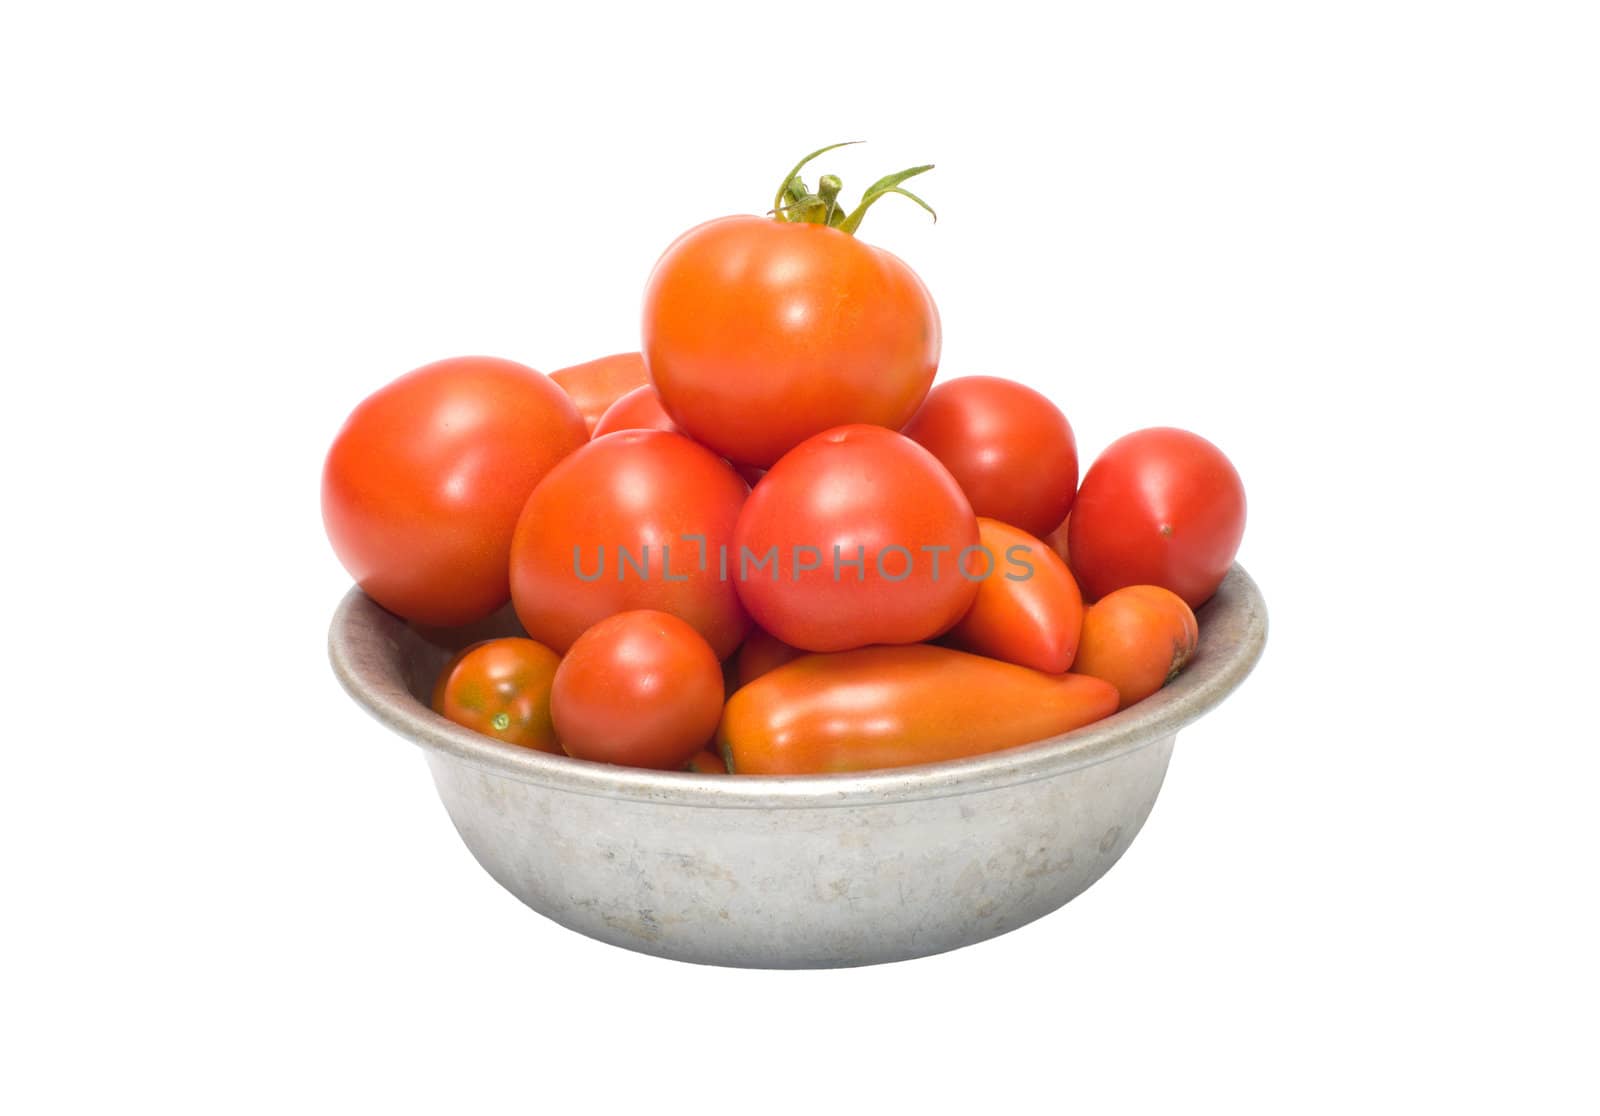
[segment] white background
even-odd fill
[[[1,1104],[13,1111],[129,1110],[139,1099],[172,1111],[873,1110],[1575,1111],[1595,1103],[1595,520],[1592,385],[1600,367],[1596,35],[1586,4],[1347,3],[720,6],[8,4],[0,21],[0,329],[7,694],[0,813],[4,868]],[[474,866],[436,801],[420,756],[345,699],[324,662],[324,626],[347,581],[321,536],[320,457],[348,409],[395,374],[445,354],[496,353],[546,369],[636,346],[638,296],[657,253],[683,228],[715,214],[763,211],[788,164],[823,142],[858,138],[831,161],[853,193],[885,171],[935,161],[918,186],[942,220],[889,198],[864,227],[926,278],[945,319],[944,372],[1008,374],[1049,392],[1074,421],[1084,457],[1141,425],[1181,424],[1221,444],[1244,475],[1252,504],[1242,558],[1267,593],[1274,634],[1258,674],[1181,740],[1161,802],[1134,848],[1107,878],[1059,913],[999,940],[941,957],[858,972],[768,973],[702,969],[630,954],[568,933],[525,910]]]

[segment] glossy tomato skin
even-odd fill
[[[614,354],[551,372],[551,378],[570,396],[591,433],[606,410],[623,395],[649,382],[642,353],[636,352]]]
[[[363,590],[385,608],[417,623],[438,626],[461,626],[489,615],[509,598],[506,563],[517,518],[530,492],[552,467],[583,444],[587,432],[572,402],[550,379],[526,366],[493,357],[461,357],[436,362],[404,375],[361,402],[338,433],[326,459],[322,481],[322,510],[327,533],[338,557]]]
[[[645,360],[666,412],[692,437],[738,464],[765,467],[810,436],[840,425],[863,422],[899,429],[923,401],[937,369],[941,339],[937,309],[916,274],[898,258],[831,227],[739,215],[706,223],[679,237],[657,263],[646,290],[643,325]]]
[[[755,622],[780,641],[806,651],[838,651],[867,645],[912,643],[939,635],[960,620],[978,592],[978,580],[963,575],[957,563],[979,540],[976,518],[960,488],[932,455],[902,435],[881,427],[856,425],[837,428],[810,438],[781,459],[757,484],[739,518],[734,538],[736,559],[729,562],[741,597]]]
[[[974,603],[948,636],[948,642],[961,649],[1050,673],[1063,673],[1073,666],[1084,614],[1081,594],[1074,578],[1055,551],[1039,539],[1000,521],[979,517],[980,540],[992,563],[990,575],[981,582]]]
[[[550,690],[560,657],[540,643],[524,638],[500,638],[469,646],[450,661],[439,676],[432,697],[432,708],[444,717],[473,730],[517,746],[559,754],[563,752],[556,739],[550,712]]]
[[[1213,595],[1231,565],[1243,535],[1246,518],[1245,492],[1237,471],[1219,449],[1199,436],[1176,428],[1150,428],[1127,435],[1107,447],[1084,477],[1066,529],[1072,568],[1087,598],[1094,600],[1126,585],[1147,584],[1166,587],[1195,609]]]
[[[949,380],[936,386],[902,432],[932,452],[950,471],[969,498],[977,515],[998,520],[1041,538],[1061,523],[1071,508],[1078,482],[1078,460],[1075,436],[1066,416],[1044,395],[1021,384],[997,377],[971,376]]]
[[[617,431],[629,429],[653,429],[681,433],[679,427],[667,416],[653,387],[645,384],[626,393],[609,406],[594,427],[591,437],[596,439]]]
[[[1117,691],[1108,682],[1075,674],[1049,674],[943,647],[918,644],[804,656],[756,679],[728,699],[716,737],[731,772],[739,774],[807,774],[871,770],[962,758],[1050,738],[1110,715],[1117,708]]]
[[[683,768],[695,754],[705,749],[713,735],[723,704],[723,674],[718,657],[696,631],[677,617],[653,610],[635,610],[608,617],[584,633],[574,643],[555,672],[550,704],[557,736],[568,755],[593,761],[667,770]]]
[[[719,550],[732,544],[734,526],[749,490],[726,462],[678,433],[630,429],[589,442],[551,471],[527,499],[510,549],[511,592],[517,615],[532,637],[563,653],[587,628],[615,613],[636,609],[657,609],[680,617],[701,633],[721,657],[729,656],[743,639],[748,623],[733,580],[721,578]]]
[[[1090,606],[1084,617],[1077,670],[1115,685],[1120,697],[1119,708],[1125,708],[1156,692],[1179,674],[1196,651],[1199,633],[1196,618],[1187,604],[1175,594],[1159,586],[1139,585],[1117,589]]]

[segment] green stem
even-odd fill
[[[860,141],[848,141],[820,148],[801,159],[785,178],[775,197],[772,212],[773,218],[781,222],[822,224],[855,236],[869,208],[887,194],[896,194],[906,198],[925,210],[937,221],[937,214],[925,200],[903,187],[904,182],[933,168],[932,164],[915,167],[882,178],[869,187],[855,208],[847,213],[838,201],[842,183],[837,176],[825,175],[819,180],[816,194],[810,192],[800,174],[806,165],[822,154]]]

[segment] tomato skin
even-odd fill
[[[960,620],[977,593],[978,582],[962,575],[955,565],[961,553],[979,542],[976,520],[964,495],[946,470],[926,450],[901,435],[881,427],[856,425],[837,428],[809,438],[774,465],[752,492],[738,520],[730,566],[742,601],[757,624],[781,641],[806,651],[839,651],[875,643],[912,643],[939,635]],[[775,550],[777,560],[760,571],[752,563]],[[834,550],[852,565],[834,566]],[[803,548],[813,548],[818,565],[810,570],[812,555]]]
[[[571,397],[591,435],[603,413],[623,395],[650,382],[642,353],[630,352],[610,355],[561,369],[551,374],[551,378]]]
[[[570,399],[546,376],[518,363],[491,357],[461,357],[435,362],[408,373],[368,397],[350,415],[329,449],[322,477],[322,510],[325,527],[336,554],[361,588],[380,605],[411,621],[432,626],[458,626],[484,618],[504,604],[510,593],[506,565],[517,518],[530,492],[546,473],[585,441],[583,422]]]
[[[717,753],[707,750],[702,750],[691,757],[686,767],[688,771],[705,774],[729,774],[725,761]]]
[[[937,369],[941,339],[937,309],[921,280],[898,258],[831,227],[736,215],[708,222],[680,236],[660,258],[647,285],[642,322],[646,363],[666,411],[689,435],[737,464],[766,467],[807,438],[841,424],[868,423],[899,429],[921,404]]]
[[[597,439],[607,434],[626,429],[653,429],[681,433],[680,428],[667,416],[653,387],[645,384],[622,395],[608,408],[593,428],[591,439]]]
[[[728,698],[716,738],[731,772],[741,774],[805,774],[870,770],[957,759],[1045,739],[1101,719],[1116,710],[1117,692],[1108,682],[1075,674],[1052,675],[947,648],[918,644],[894,647],[869,647],[841,653],[803,656],[761,677]]]
[[[972,607],[947,636],[952,646],[1048,673],[1063,673],[1072,667],[1083,619],[1083,602],[1075,579],[1057,554],[1043,542],[1017,528],[979,516],[980,543],[993,557],[993,569],[981,583]]]
[[[1072,425],[1046,396],[1017,382],[990,376],[969,376],[948,380],[934,387],[902,433],[923,445],[948,468],[970,500],[977,515],[1005,522],[1041,538],[1061,523],[1070,510],[1077,487],[1079,463]]]
[[[705,637],[721,658],[733,653],[749,624],[732,580],[720,579],[718,547],[729,546],[748,489],[725,461],[679,434],[630,429],[589,442],[551,471],[529,496],[512,541],[510,563],[512,599],[518,616],[530,636],[563,653],[589,627],[613,614],[634,609],[658,609],[684,619]],[[707,562],[700,568],[701,544],[686,535],[703,537]],[[621,548],[633,557],[634,565],[624,565]],[[663,546],[671,569],[662,570]]]
[[[560,659],[553,651],[531,639],[501,638],[478,643],[463,650],[448,663],[436,682],[431,704],[434,711],[456,723],[514,745],[561,755],[550,713],[550,687]]]
[[[736,656],[736,685],[741,686],[806,653],[785,643],[760,628],[753,628]]]
[[[1157,586],[1141,585],[1118,588],[1090,607],[1085,614],[1076,670],[1104,680],[1117,687],[1121,709],[1155,693],[1179,674],[1196,650],[1199,635],[1197,620],[1188,605],[1173,592]]]
[[[1083,480],[1067,527],[1073,571],[1088,599],[1097,599],[1123,586],[1141,584],[1160,585],[1176,593],[1193,609],[1211,597],[1229,569],[1242,538],[1246,519],[1245,492],[1237,471],[1219,449],[1198,435],[1174,428],[1150,428],[1124,436],[1102,452]]]
[[[635,610],[608,617],[585,632],[573,644],[555,672],[550,699],[556,734],[566,753],[579,759],[666,770],[681,769],[711,741],[723,703],[723,670],[716,654],[693,628],[673,615],[653,610]]]

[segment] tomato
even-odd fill
[[[551,378],[571,396],[590,433],[606,410],[623,395],[649,382],[642,353],[631,352],[611,355],[561,369],[551,374]]]
[[[1080,646],[1075,668],[1082,673],[1106,680],[1118,689],[1121,709],[1151,695],[1178,675],[1195,652],[1199,635],[1197,620],[1188,605],[1174,593],[1158,586],[1138,585],[1114,590],[1089,608],[1084,617]]]
[[[673,615],[653,610],[635,610],[608,617],[580,635],[555,671],[550,700],[555,730],[564,750],[574,757],[601,762],[662,769],[680,769],[712,739],[723,703],[723,676],[718,656],[694,628]]]
[[[924,446],[948,468],[970,500],[976,514],[1006,523],[1041,538],[1060,524],[1072,506],[1078,479],[1078,459],[1074,433],[1066,417],[1048,398],[1026,386],[997,377],[971,376],[949,380],[935,387],[902,432]]]
[[[1172,591],[1196,608],[1214,593],[1232,563],[1245,529],[1246,498],[1240,476],[1219,449],[1198,435],[1172,428],[1152,428],[1126,435],[1104,450],[1084,478],[1067,527],[1073,570],[1088,599],[1097,599],[1120,587],[1138,584],[1160,585]]]
[[[732,543],[734,526],[748,489],[727,463],[680,434],[632,429],[589,442],[551,471],[529,496],[511,545],[510,568],[512,598],[519,618],[531,637],[563,652],[591,625],[616,613],[633,609],[659,609],[687,621],[725,658],[742,642],[748,622],[732,580],[721,577],[720,553]]]
[[[322,513],[335,552],[361,588],[380,605],[414,622],[437,626],[460,626],[488,616],[509,598],[507,564],[514,528],[528,495],[549,470],[586,440],[584,424],[572,402],[549,378],[520,364],[490,357],[460,357],[429,364],[395,380],[363,401],[348,418],[327,455],[322,478]]]
[[[989,576],[981,581],[974,604],[949,634],[949,643],[962,649],[1051,673],[1066,672],[1074,663],[1083,616],[1082,598],[1074,578],[1058,555],[1040,540],[1005,523],[979,517],[980,541],[990,560]]]
[[[432,708],[446,718],[476,731],[514,745],[560,754],[550,713],[550,690],[560,657],[536,641],[520,638],[502,638],[475,644],[455,656],[439,675],[432,697]]]
[[[729,571],[736,577],[739,595],[755,621],[779,640],[807,651],[838,651],[874,643],[912,643],[939,635],[961,618],[977,594],[978,582],[960,571],[962,556],[980,542],[976,520],[961,489],[932,455],[912,441],[883,427],[855,425],[837,428],[808,439],[776,463],[755,488],[738,519]]]
[[[753,628],[736,656],[736,685],[741,686],[805,653],[785,643],[760,628]]]
[[[653,429],[674,432],[681,432],[663,410],[658,395],[650,385],[645,384],[628,392],[615,401],[605,412],[593,429],[591,437],[598,438],[615,431],[629,429]]]
[[[956,759],[1046,739],[1101,719],[1117,709],[1117,692],[1110,683],[1076,674],[1049,674],[947,648],[920,644],[896,647],[870,647],[841,653],[804,656],[756,679],[728,699],[716,737],[731,772],[743,774],[801,774],[868,770]]]
[[[834,227],[737,215],[712,221],[681,236],[658,261],[646,290],[643,320],[644,351],[650,374],[667,414],[692,437],[738,464],[768,467],[806,438],[843,424],[866,423],[898,428],[915,413],[936,373],[940,348],[939,318],[932,298],[916,274],[899,259]]]
[[[717,753],[707,750],[702,750],[690,758],[686,769],[692,772],[701,773],[728,774],[725,761]]]

